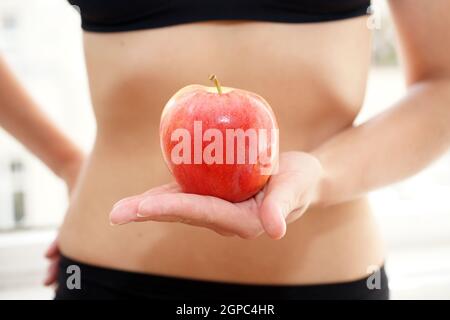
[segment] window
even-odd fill
[[[19,160],[14,160],[10,163],[10,167],[12,186],[12,192],[13,214],[15,227],[18,228],[22,227],[24,223],[26,214],[25,206],[25,202],[24,179],[25,181],[24,172],[24,167],[23,163]]]

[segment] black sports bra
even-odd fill
[[[79,9],[82,21],[82,28],[87,31],[106,32],[126,31],[161,27],[198,21],[215,20],[249,20],[296,23],[319,22],[349,18],[367,14],[370,0],[189,0],[69,0],[70,3]]]

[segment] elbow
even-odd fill
[[[413,87],[419,84],[426,83],[436,85],[440,87],[445,86],[450,86],[450,67],[446,68],[440,67],[436,67],[432,68],[427,68],[416,70],[409,70],[409,72],[406,72],[406,84],[408,88]]]
[[[450,71],[446,72],[430,72],[412,77],[407,77],[407,91],[410,93],[418,93],[424,96],[427,102],[427,108],[434,107],[441,110],[444,114],[441,115],[445,117],[441,120],[446,120],[450,122],[450,99]]]

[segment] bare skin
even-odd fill
[[[363,199],[328,209],[308,213],[303,220],[289,227],[288,235],[281,241],[273,241],[266,234],[252,241],[226,237],[207,230],[185,225],[156,222],[112,227],[108,222],[108,215],[113,204],[120,199],[172,181],[160,153],[158,127],[162,107],[176,90],[191,83],[209,84],[208,75],[213,72],[220,76],[222,84],[246,89],[258,93],[268,100],[277,116],[281,132],[280,151],[310,150],[350,125],[361,107],[369,59],[370,41],[364,18],[351,20],[319,25],[297,25],[256,22],[219,22],[201,23],[128,33],[101,35],[86,32],[84,37],[87,64],[98,126],[97,141],[83,173],[60,236],[61,250],[69,256],[87,262],[122,269],[193,278],[250,283],[310,283],[349,280],[365,276],[369,265],[380,265],[383,261],[382,243],[379,239],[368,207]],[[346,71],[341,66],[347,58],[349,52],[356,52],[354,65]],[[337,43],[333,40],[340,32],[343,38],[353,28],[352,35],[358,39]],[[349,226],[357,221],[358,226],[348,240]],[[331,38],[320,46],[315,45],[317,37],[324,39]],[[332,256],[328,250],[332,245],[341,257]],[[349,250],[354,244],[364,242],[366,247]],[[327,217],[327,227],[323,218],[333,212],[333,217]],[[348,261],[355,262],[349,268]]]
[[[407,96],[385,113],[358,127],[351,126],[362,105],[370,56],[370,35],[364,17],[319,24],[277,24],[261,22],[203,22],[158,29],[109,34],[84,33],[84,42],[91,92],[98,128],[95,146],[85,162],[72,196],[71,204],[59,236],[59,250],[66,255],[84,262],[118,269],[202,279],[249,283],[319,283],[349,281],[364,277],[372,265],[382,265],[384,257],[383,246],[365,196],[366,192],[401,179],[418,171],[445,151],[449,144],[450,62],[446,59],[450,5],[444,1],[434,1],[432,6],[419,1],[397,1],[391,3],[403,50],[409,87]],[[232,206],[219,200],[185,195],[175,185],[161,186],[172,182],[160,153],[158,130],[160,113],[167,99],[182,86],[193,83],[207,84],[207,75],[216,73],[225,86],[237,87],[256,92],[266,98],[277,116],[281,134],[280,147],[285,172],[294,172],[295,179],[279,176],[272,178],[266,189],[247,205]],[[47,255],[55,262],[59,251],[55,244]],[[243,224],[236,210],[247,215]],[[111,227],[112,223],[140,222]],[[426,26],[427,34],[420,33],[419,26]],[[53,271],[46,283],[54,281]]]

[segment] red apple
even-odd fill
[[[261,96],[248,91],[227,87],[221,87],[214,75],[209,79],[214,81],[216,87],[208,87],[200,85],[190,85],[178,90],[166,104],[162,113],[160,125],[160,140],[164,158],[171,172],[184,192],[218,197],[233,202],[239,202],[250,198],[264,187],[275,167],[278,156],[278,126],[271,107]]]

